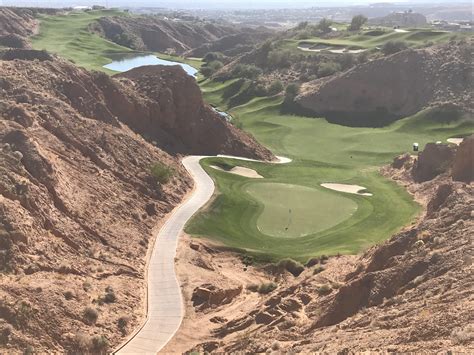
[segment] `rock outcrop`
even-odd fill
[[[453,164],[452,171],[453,179],[459,181],[463,181],[469,183],[474,181],[474,135],[472,135],[463,140],[463,141],[458,147],[456,156]]]
[[[127,116],[127,123],[138,131],[151,136],[167,148],[176,152],[208,155],[221,154],[242,155],[264,159],[271,159],[272,155],[269,151],[256,143],[250,136],[236,128],[225,120],[209,106],[203,103],[201,92],[194,78],[186,74],[180,66],[167,67],[159,66],[143,66],[115,76],[126,86],[132,86],[146,104],[146,112]],[[123,107],[123,99],[109,98]],[[117,107],[116,113],[126,112],[126,108]]]
[[[333,77],[320,79],[303,85],[300,95],[295,99],[301,106],[327,118],[332,122],[353,126],[382,126],[396,119],[411,115],[428,106],[442,104],[447,101],[460,107],[465,111],[473,112],[471,55],[472,41],[453,43],[425,49],[409,49],[384,58],[378,59],[359,65],[348,71]]]
[[[418,158],[415,163],[412,172],[415,182],[422,182],[430,180],[439,175],[449,170],[453,161],[454,153],[454,149],[447,144],[442,144],[428,143],[422,152],[420,152]]]

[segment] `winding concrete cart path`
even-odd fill
[[[175,257],[178,240],[187,221],[212,197],[214,190],[214,183],[198,162],[206,156],[189,156],[183,159],[182,163],[194,180],[195,186],[191,196],[175,209],[161,229],[158,235],[148,264],[147,275],[147,316],[144,324],[130,339],[117,350],[115,354],[156,354],[168,343],[180,327],[184,314],[184,308],[180,286],[175,273]],[[279,157],[278,163],[289,163],[291,159]],[[252,159],[226,156],[225,157],[249,161],[257,161]]]

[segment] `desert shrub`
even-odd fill
[[[91,337],[86,334],[82,333],[77,333],[75,336],[75,342],[74,340],[76,350],[84,351],[88,351],[92,346],[92,342]]]
[[[387,41],[382,47],[382,51],[384,55],[388,55],[396,53],[408,48],[407,44],[405,42],[401,41]]]
[[[97,335],[92,338],[92,350],[101,354],[106,353],[107,350],[109,346],[108,341],[106,337],[102,335]]]
[[[95,324],[97,320],[99,315],[97,310],[90,307],[86,307],[84,310],[83,315],[85,323],[91,325]]]
[[[35,354],[35,352],[34,348],[30,345],[29,344],[23,352],[23,355],[31,355]]]
[[[127,327],[129,323],[130,319],[128,316],[123,316],[119,318],[117,322],[117,325],[122,334],[122,335],[126,335],[127,331]]]
[[[92,286],[91,283],[86,281],[86,282],[83,283],[83,287],[82,285],[84,291],[87,292],[91,289]]]
[[[257,291],[261,294],[267,294],[273,291],[277,288],[277,285],[273,282],[267,282],[269,283],[264,283],[260,284]]]
[[[242,78],[253,79],[251,80],[257,79],[259,75],[261,75],[262,71],[261,69],[254,65],[244,64],[239,64],[237,65],[236,65],[232,72],[232,77],[237,78]]]
[[[293,102],[299,92],[299,88],[298,84],[294,83],[291,83],[286,87],[285,92],[285,101]]]
[[[242,257],[242,261],[245,266],[249,266],[254,264],[255,260],[253,256],[249,255],[243,255]]]
[[[344,53],[336,58],[338,63],[341,67],[344,70],[348,69],[355,65],[356,61],[356,59],[354,55],[350,53]]]
[[[319,258],[315,257],[312,258],[311,258],[306,262],[305,266],[307,267],[311,267],[316,265],[319,264]]]
[[[330,258],[326,255],[324,254],[323,254],[320,256],[320,263],[323,264]]]
[[[28,324],[31,319],[35,314],[36,312],[30,303],[26,301],[21,301],[15,310],[15,320],[18,326],[18,327],[23,328],[27,327]]]
[[[13,327],[11,325],[7,324],[8,325],[3,326],[0,331],[0,344],[4,344],[8,343],[9,340],[12,332],[13,331]]]
[[[65,291],[63,294],[66,300],[72,300],[70,299],[74,298],[74,293],[71,291]]]
[[[325,270],[324,266],[320,265],[317,265],[313,270],[313,275],[319,274],[321,272]]]
[[[332,75],[341,70],[341,65],[335,62],[327,62],[325,63],[321,63],[318,70],[318,76],[320,77],[324,77]]]
[[[151,166],[150,171],[152,176],[155,180],[158,183],[163,184],[167,184],[170,180],[171,178],[174,174],[174,170],[160,162],[157,162]]]
[[[300,275],[304,270],[304,266],[300,263],[291,259],[283,259],[278,262],[277,266],[281,269],[287,270],[289,272],[295,277]]]
[[[326,285],[322,285],[317,288],[317,293],[322,296],[331,293],[332,289],[329,285],[325,284]]]
[[[270,95],[274,95],[278,94],[283,91],[284,87],[281,81],[279,80],[274,80],[269,86],[267,90],[268,94]]]
[[[348,29],[351,31],[359,31],[362,27],[368,20],[368,19],[366,16],[362,15],[357,15],[353,17],[350,25]]]
[[[251,284],[247,285],[246,289],[252,292],[258,292],[259,286],[260,285],[254,284]]]
[[[289,50],[285,50],[275,49],[268,53],[267,59],[267,63],[268,67],[275,69],[276,68],[287,68],[291,66],[292,56],[291,52]]]
[[[114,303],[117,299],[117,295],[116,297],[115,292],[112,287],[108,286],[107,287],[105,290],[105,294],[103,298],[104,302],[107,303]]]

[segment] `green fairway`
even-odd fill
[[[254,183],[246,186],[245,191],[252,196],[264,206],[263,210],[259,216],[257,222],[257,227],[263,233],[275,237],[300,237],[318,232],[329,228],[340,223],[351,216],[357,210],[357,204],[353,201],[342,196],[334,195],[327,192],[303,186],[277,183]]]
[[[282,49],[288,49],[302,54],[309,55],[315,52],[299,50],[298,46],[306,44],[309,45],[316,45],[329,46],[333,49],[377,49],[381,47],[389,41],[403,41],[409,46],[421,46],[429,42],[436,43],[448,42],[451,38],[455,37],[458,39],[470,37],[470,33],[457,33],[427,29],[411,29],[406,32],[397,32],[391,29],[383,29],[379,30],[368,30],[357,33],[349,33],[330,39],[318,37],[312,37],[305,39],[289,39],[283,40],[278,43],[278,47]]]
[[[34,49],[45,50],[59,55],[64,58],[71,60],[78,65],[90,70],[98,70],[113,74],[114,72],[102,67],[105,65],[112,62],[114,58],[123,54],[130,54],[135,52],[130,49],[116,44],[90,31],[89,26],[95,21],[104,16],[131,16],[124,12],[117,10],[98,10],[94,11],[79,11],[61,15],[41,15],[39,19],[40,21],[40,33],[32,38],[32,45]],[[185,63],[199,69],[201,65],[201,61],[197,59],[188,59],[181,57],[168,55],[160,53],[153,53],[162,59]]]
[[[419,207],[405,190],[379,173],[379,167],[390,162],[396,155],[410,151],[414,141],[422,146],[428,142],[443,141],[450,137],[464,135],[474,131],[474,121],[469,116],[461,116],[454,119],[433,119],[433,110],[426,110],[382,128],[355,128],[332,124],[323,119],[280,114],[281,97],[255,98],[247,104],[233,108],[230,112],[242,125],[244,129],[253,135],[276,154],[292,158],[293,162],[289,164],[269,164],[239,161],[238,165],[245,166],[255,170],[266,178],[258,181],[214,170],[208,166],[220,162],[236,166],[237,160],[214,158],[204,160],[202,164],[208,173],[214,178],[218,192],[211,204],[189,222],[185,230],[196,237],[203,236],[267,259],[277,259],[288,257],[303,261],[310,257],[323,254],[356,253],[387,238],[412,220],[419,211]],[[374,195],[369,197],[328,190],[323,190],[326,195],[322,199],[320,183],[331,182],[362,185]],[[227,109],[222,93],[231,82],[224,83],[202,82],[205,99],[222,109]],[[283,232],[288,220],[289,208],[296,208],[292,218],[299,215],[297,230]],[[286,184],[310,187],[313,191],[302,189],[293,197]],[[328,201],[332,198],[341,216],[328,212]],[[357,208],[351,216],[349,211],[355,203]],[[330,215],[327,222],[323,217],[326,213]]]

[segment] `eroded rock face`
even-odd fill
[[[186,153],[210,155],[221,153],[236,155],[242,155],[264,159],[269,159],[273,156],[268,150],[259,145],[247,134],[238,130],[203,102],[200,90],[194,78],[186,74],[180,66],[167,67],[159,66],[144,66],[114,76],[121,80],[123,84],[133,86],[143,101],[147,103],[147,111],[138,115],[125,117],[127,123],[139,131],[147,134],[165,144],[168,148],[181,153]],[[119,99],[108,96],[108,101],[119,103]],[[117,109],[117,115],[122,111]]]
[[[414,165],[412,172],[415,182],[421,182],[430,180],[438,175],[448,171],[451,167],[455,152],[449,145],[445,144],[428,143],[419,155],[417,160]]]
[[[236,297],[242,292],[242,286],[231,288],[223,289],[211,284],[204,284],[194,290],[192,297],[193,305],[201,310],[211,307],[215,307],[230,303]]]
[[[332,122],[340,123],[352,126],[381,126],[399,118],[409,116],[434,103],[442,103],[448,100],[452,103],[456,103],[465,110],[473,111],[471,91],[472,73],[470,67],[470,55],[472,42],[465,44],[449,44],[433,48],[421,49],[409,49],[390,56],[365,63],[334,77],[320,79],[303,85],[301,93],[296,100],[303,107],[326,117]]]
[[[459,181],[463,181],[469,183],[474,180],[474,135],[472,135],[463,140],[463,142],[459,146],[455,157],[452,169],[452,173],[453,179]]]
[[[163,52],[171,49],[178,53],[182,53],[198,46],[204,43],[213,41],[225,36],[238,33],[237,27],[199,22],[183,22],[185,21],[174,22],[152,17],[131,17],[104,17],[98,20],[97,23],[92,25],[92,29],[100,33],[105,37],[112,41],[131,48],[139,50],[146,50]]]

